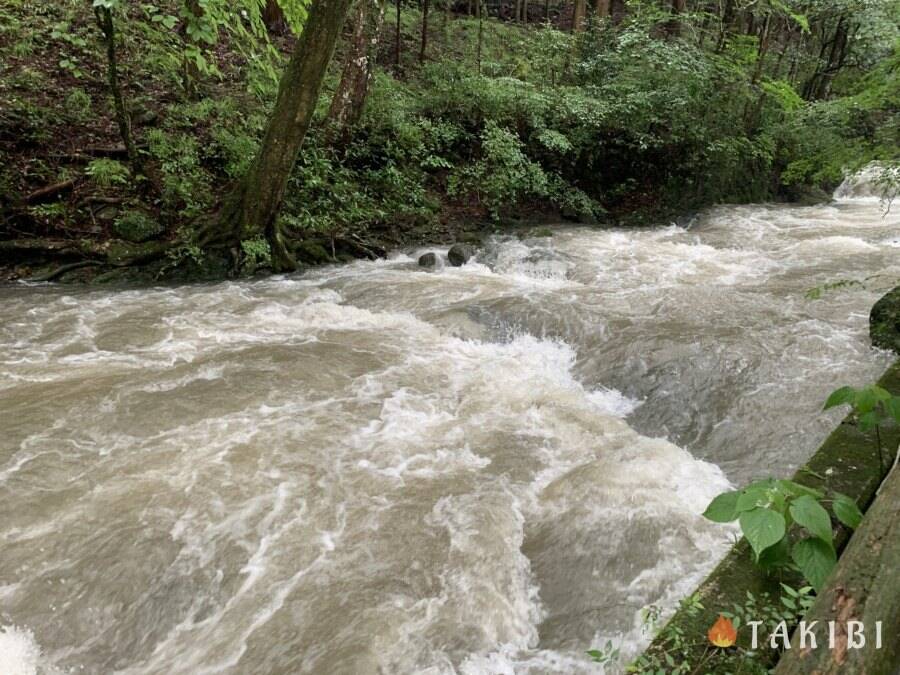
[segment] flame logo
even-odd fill
[[[735,644],[737,637],[737,632],[732,623],[729,619],[720,615],[708,632],[708,637],[713,646],[725,648]]]

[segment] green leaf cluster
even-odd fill
[[[798,569],[816,590],[820,589],[836,562],[831,518],[825,506],[830,501],[837,520],[850,528],[855,528],[861,519],[861,514],[853,499],[841,494],[834,494],[830,500],[826,500],[824,493],[790,480],[766,479],[753,482],[742,490],[725,492],[714,498],[703,514],[709,520],[723,523],[737,520],[752,550],[756,563],[767,569],[786,567]],[[796,525],[799,537],[790,535],[791,525]]]

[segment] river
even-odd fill
[[[867,344],[867,310],[900,277],[897,209],[887,215],[863,190],[845,186],[838,201],[813,207],[762,205],[713,208],[682,224],[643,229],[558,228],[551,237],[496,238],[465,267],[427,271],[416,266],[416,253],[263,280],[134,290],[19,285],[0,290],[0,673],[238,674],[597,673],[583,652],[612,640],[628,658],[648,642],[639,611],[652,603],[667,611],[724,555],[734,533],[699,516],[713,495],[756,476],[788,475],[812,453],[841,415],[820,412],[825,396],[838,385],[870,383],[892,360]],[[806,297],[813,286],[877,275],[863,286],[850,285]]]

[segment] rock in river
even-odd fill
[[[474,250],[471,245],[458,243],[450,248],[448,252],[448,259],[451,265],[458,267],[464,265],[474,254]]]
[[[432,252],[429,252],[424,254],[419,257],[418,262],[419,266],[428,268],[432,268],[438,266],[438,258],[436,253]]]

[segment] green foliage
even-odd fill
[[[82,122],[87,121],[91,116],[92,100],[89,94],[83,89],[79,88],[74,88],[67,96],[65,102],[65,106],[68,113],[74,120]]]
[[[130,176],[130,171],[126,165],[119,161],[106,158],[99,158],[90,161],[85,170],[85,174],[91,178],[93,182],[102,188],[107,188],[115,186],[122,186],[127,184]]]
[[[894,396],[889,392],[875,384],[858,389],[848,386],[841,387],[833,392],[826,401],[824,406],[825,410],[841,405],[849,405],[856,419],[860,429],[865,432],[875,429],[875,439],[880,463],[883,467],[885,462],[880,433],[880,428],[889,423],[900,424],[900,397]]]
[[[187,133],[169,133],[160,129],[153,129],[147,135],[149,154],[158,164],[162,177],[161,194],[163,206],[184,216],[197,215],[205,210],[211,203],[210,175],[201,167],[200,146],[195,136]]]
[[[859,389],[848,386],[841,387],[830,394],[824,406],[825,410],[842,405],[849,405],[857,418],[860,427],[864,432],[873,429],[890,421],[900,423],[900,397],[894,396],[886,390],[876,385],[870,385]]]
[[[128,210],[121,214],[113,223],[113,231],[119,237],[128,241],[139,243],[155,238],[165,232],[161,224],[145,212],[140,210]]]
[[[831,519],[824,505],[830,502],[838,520],[850,528],[858,524],[858,509],[853,501],[844,495],[836,495],[827,500],[822,492],[789,480],[766,479],[752,483],[742,490],[723,493],[714,498],[703,514],[707,519],[722,523],[738,520],[742,531],[753,551],[755,562],[765,569],[789,568],[799,570],[815,589],[819,590],[836,562]],[[804,537],[795,541],[788,532],[793,524]]]
[[[694,594],[681,600],[678,612],[679,621],[672,621],[659,628],[660,609],[652,605],[642,610],[643,630],[655,637],[653,648],[641,655],[626,668],[626,672],[644,675],[649,674],[686,675],[693,673],[742,673],[746,675],[764,675],[769,671],[760,663],[759,652],[745,647],[740,643],[728,648],[711,648],[704,637],[685,633],[683,626],[696,624],[706,608],[701,602],[698,595]],[[768,593],[754,594],[748,591],[745,600],[717,610],[718,614],[729,619],[736,630],[744,628],[752,621],[761,621],[760,634],[767,635],[783,622],[792,627],[801,619],[814,602],[811,586],[796,589],[781,583],[782,594],[775,600]]]
[[[248,274],[252,274],[258,270],[265,267],[271,267],[271,249],[268,242],[262,237],[255,237],[257,238],[242,241],[241,244],[243,273]]]
[[[529,196],[543,197],[548,195],[548,178],[539,165],[528,158],[523,149],[523,144],[515,134],[492,121],[488,121],[481,136],[481,147],[482,157],[472,165],[451,175],[448,185],[448,194],[455,195],[467,190],[474,192],[488,208],[492,216],[497,219],[502,206],[518,202],[521,198]]]

